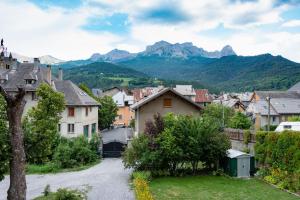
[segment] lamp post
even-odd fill
[[[267,98],[266,96],[266,99],[268,103],[268,123],[267,130],[269,133],[270,129],[270,102],[271,98],[269,94]]]

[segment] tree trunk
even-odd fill
[[[12,156],[10,162],[10,186],[8,191],[8,195],[7,200],[26,200],[26,187],[25,170],[25,166],[26,162],[25,159],[25,155],[23,139],[23,134],[21,122],[22,114],[24,109],[25,103],[23,99],[14,103],[14,106],[8,106],[7,110],[8,114],[9,125],[10,135],[10,139],[12,151]]]
[[[11,148],[10,169],[10,186],[7,192],[8,196],[7,197],[8,200],[26,200],[26,187],[25,166],[26,162],[24,146],[23,138],[23,134],[21,122],[22,116],[26,101],[24,100],[25,92],[25,88],[19,88],[17,93],[14,95],[7,94],[5,90],[0,86],[0,92],[4,97],[7,103],[7,115],[9,123],[9,127]]]

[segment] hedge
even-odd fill
[[[255,152],[256,158],[259,164],[261,173],[265,180],[273,184],[275,184],[284,189],[288,189],[292,191],[300,191],[300,132],[292,131],[285,131],[281,133],[269,132],[262,131],[257,133],[256,138]]]

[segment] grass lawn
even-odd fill
[[[96,165],[97,163],[98,165],[101,161],[100,159],[95,162],[87,164],[88,165],[77,166],[73,168],[60,168],[53,163],[50,163],[42,165],[27,164],[26,167],[26,174],[39,174],[56,173],[64,172],[79,171],[84,170]]]
[[[164,177],[155,179],[150,182],[150,189],[156,200],[178,199],[211,200],[269,200],[267,199],[274,200],[299,200],[299,198],[286,192],[282,191],[271,186],[259,180],[255,179],[251,179],[245,180],[241,179],[231,178],[220,176],[198,176],[192,177]]]

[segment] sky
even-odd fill
[[[274,55],[279,55],[300,63],[300,0],[0,0],[1,15],[0,20],[0,38],[4,38],[5,44],[9,51],[32,57],[50,55],[65,60],[86,59],[94,53],[104,54],[113,49],[123,49],[133,53],[143,51],[147,45],[163,40],[173,43],[191,42],[195,45],[210,51],[219,50],[226,45],[231,45],[238,55],[256,55],[266,53],[270,53]]]

